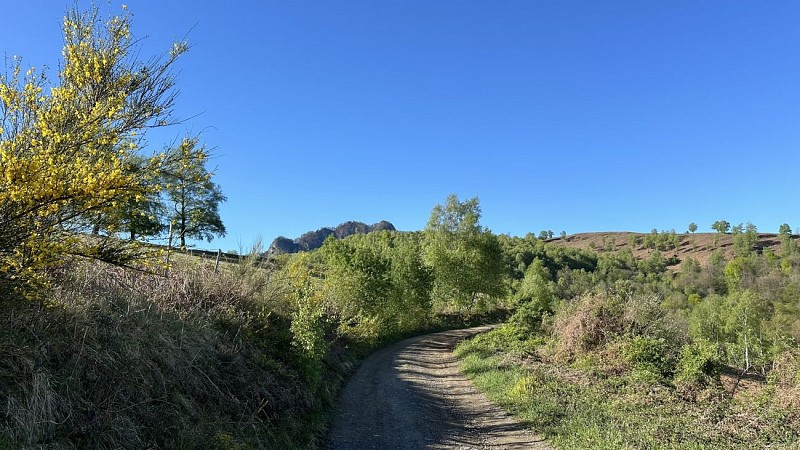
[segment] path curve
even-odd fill
[[[552,449],[543,439],[527,429],[480,393],[460,371],[452,350],[461,340],[492,328],[486,326],[429,334],[408,339],[379,350],[364,360],[341,394],[325,448],[329,450],[464,449]]]

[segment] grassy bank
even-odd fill
[[[570,364],[561,364],[552,359],[553,342],[541,337],[533,338],[509,324],[459,345],[455,353],[462,359],[462,369],[490,398],[517,416],[559,448],[594,449],[656,448],[660,449],[779,448],[797,448],[800,434],[800,415],[797,408],[797,387],[793,383],[774,375],[767,380],[749,379],[737,380],[735,376],[723,374],[718,382],[701,389],[692,390],[650,373],[606,362],[600,354],[588,355]]]
[[[0,448],[43,446],[50,448],[262,448],[308,448],[322,424],[310,419],[332,399],[325,386],[313,386],[301,375],[299,357],[291,350],[289,323],[280,313],[280,305],[266,303],[268,286],[255,271],[226,270],[217,275],[210,266],[187,260],[167,278],[124,270],[99,263],[81,263],[62,268],[44,303],[5,301],[0,316],[0,391],[5,400],[0,407]],[[347,360],[328,358],[332,386],[347,371]]]
[[[225,449],[316,448],[323,437],[336,396],[359,359],[380,346],[413,334],[501,319],[503,315],[482,315],[436,314],[403,330],[367,335],[343,332],[334,310],[320,310],[319,315],[303,316],[299,311],[318,294],[307,291],[299,304],[288,271],[251,262],[222,266],[218,274],[212,261],[178,256],[168,277],[128,270],[97,262],[75,261],[50,272],[51,285],[42,292],[41,301],[21,300],[10,293],[2,300],[0,323],[0,448],[127,448]]]

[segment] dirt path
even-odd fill
[[[327,450],[364,449],[394,450],[399,449],[547,449],[552,448],[538,436],[527,430],[474,388],[471,382],[460,373],[457,361],[452,353],[453,346],[465,338],[490,328],[479,327],[465,330],[455,330],[415,337],[395,344],[377,352],[365,360],[342,393],[326,446]]]

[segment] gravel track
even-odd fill
[[[463,449],[552,449],[543,439],[527,429],[480,393],[460,371],[452,350],[463,339],[491,329],[486,326],[460,330],[454,330],[410,338],[380,350],[365,359],[341,394],[325,448],[329,450]]]

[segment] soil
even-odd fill
[[[408,339],[378,351],[365,360],[345,388],[340,398],[325,448],[329,450],[372,449],[552,449],[544,440],[492,403],[461,374],[458,362],[452,353],[453,348],[464,339],[481,332],[488,331],[491,327],[486,326],[468,329],[441,332]]]

